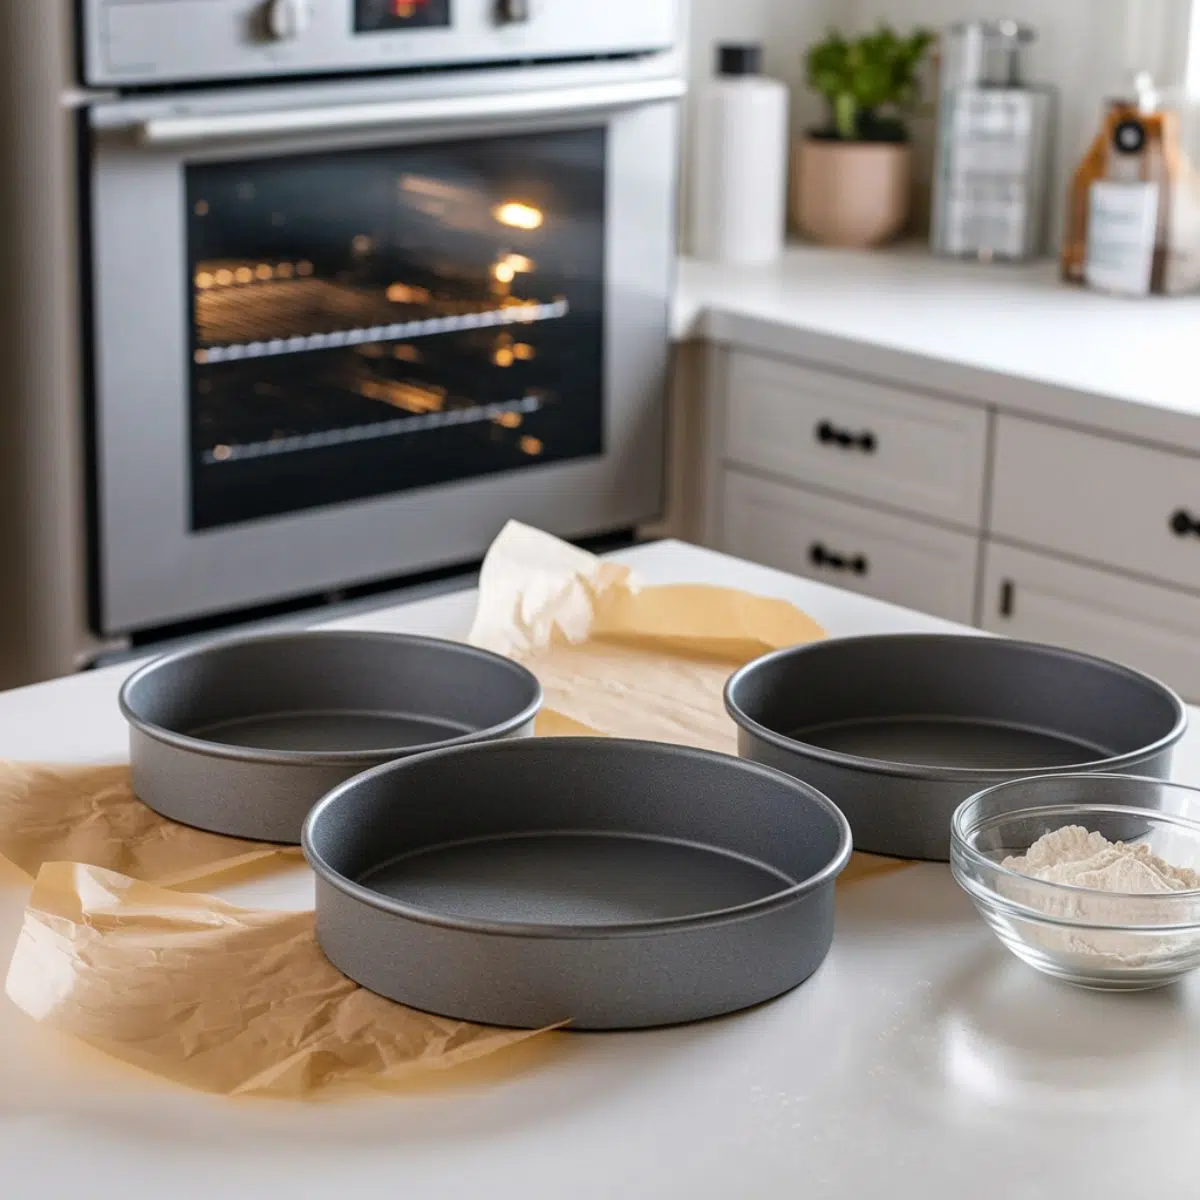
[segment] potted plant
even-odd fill
[[[802,231],[820,243],[863,248],[885,242],[901,232],[908,218],[911,168],[905,116],[919,96],[918,69],[935,36],[921,28],[904,38],[885,25],[872,32],[850,40],[835,32],[809,50],[807,58],[807,83],[828,102],[828,123],[801,139],[794,154],[792,188],[793,219]]]

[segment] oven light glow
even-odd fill
[[[519,442],[519,446],[522,452],[529,456],[537,456],[541,454],[544,448],[541,439],[527,435],[522,437]]]
[[[420,304],[429,302],[431,295],[427,289],[411,286],[398,281],[388,286],[386,293],[387,299],[393,303],[405,303]]]
[[[256,266],[254,273],[256,278],[262,281],[270,280],[273,276],[274,272],[271,266],[265,263],[261,263]]]
[[[493,211],[494,218],[501,224],[513,228],[525,230],[535,230],[542,226],[545,217],[541,210],[533,206],[518,202],[506,202],[496,207]]]
[[[231,449],[228,445],[218,444],[212,448],[212,458],[219,461],[228,460],[231,454]]]
[[[234,280],[233,272],[223,267],[215,272],[214,277],[216,284],[223,287],[232,284]]]
[[[513,353],[516,359],[523,361],[530,361],[535,358],[536,352],[533,346],[527,343],[518,343],[513,346]]]
[[[276,268],[276,277],[282,279],[291,279],[296,271],[292,263],[280,263]]]
[[[197,273],[194,278],[194,283],[196,288],[202,290],[211,289],[215,283],[213,273],[203,271]]]
[[[242,284],[250,283],[253,278],[253,271],[248,267],[240,267],[235,272],[235,281]]]
[[[501,347],[496,349],[493,355],[493,364],[502,368],[512,367],[514,360],[514,353],[512,349],[507,347]]]
[[[351,243],[351,247],[352,251],[355,256],[364,257],[372,253],[375,248],[374,240],[369,236],[364,234],[360,234],[353,237]]]
[[[523,421],[523,414],[513,411],[506,411],[497,415],[494,419],[495,423],[504,428],[511,429],[515,429],[520,427]]]
[[[310,261],[302,260],[296,264],[296,270],[297,274],[303,277],[312,276],[314,269],[313,265]]]
[[[505,259],[506,263],[517,273],[531,273],[535,268],[535,263],[529,258],[521,254],[509,253]]]
[[[376,380],[363,380],[357,389],[361,395],[413,413],[427,413],[443,411],[446,393],[444,388],[396,381]]]
[[[516,272],[512,266],[506,261],[502,261],[493,265],[492,272],[493,276],[498,282],[507,284],[513,282]]]

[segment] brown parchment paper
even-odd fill
[[[165,889],[96,867],[62,862],[44,864],[38,873],[6,981],[6,993],[24,1012],[121,1060],[196,1089],[223,1094],[298,1098],[318,1093],[405,1085],[422,1073],[455,1067],[532,1038],[538,1031],[515,1031],[478,1026],[422,1013],[388,1001],[352,983],[325,960],[315,940],[312,912],[290,913],[240,908],[213,897]]]
[[[723,689],[731,670],[768,651],[824,638],[823,628],[789,602],[729,588],[693,584],[645,586],[629,568],[606,562],[539,530],[510,521],[493,544],[482,567],[477,612],[468,640],[523,662],[540,678],[547,699],[537,732],[553,737],[594,731],[605,735],[663,741],[737,754],[736,728],[724,710]],[[905,867],[906,861],[856,853],[838,882],[845,883]]]
[[[7,995],[31,1017],[135,1066],[194,1088],[216,1093],[300,1097],[362,1087],[387,1087],[476,1059],[534,1037],[532,1032],[485,1028],[419,1013],[370,994],[341,975],[322,955],[315,940],[312,914],[250,910],[171,887],[294,851],[207,834],[160,818],[133,797],[126,767],[60,767],[0,762],[0,852],[37,878],[7,979]],[[722,689],[730,670],[766,651],[824,636],[818,625],[788,602],[704,585],[643,586],[632,573],[525,526],[509,524],[494,544],[484,565],[471,641],[527,663],[541,679],[548,700],[537,726],[541,736],[595,734],[669,741],[735,753],[735,729],[723,710]],[[896,869],[905,863],[855,854],[840,883]]]
[[[222,836],[185,826],[158,815],[139,801],[131,789],[127,765],[50,765],[0,760],[0,854],[32,877],[46,861],[73,861],[105,868],[166,886],[190,883],[254,863],[299,856],[299,849]]]

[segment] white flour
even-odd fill
[[[1153,854],[1147,845],[1108,841],[1102,834],[1072,824],[1042,835],[1024,855],[1006,857],[1001,866],[1036,880],[1093,891],[1050,897],[1015,881],[1003,880],[1001,891],[1010,898],[1052,916],[1104,925],[1136,924],[1145,918],[1145,901],[1138,902],[1136,915],[1130,911],[1130,896],[1162,895],[1200,889],[1200,873],[1172,864]],[[1078,929],[1041,927],[1024,931],[1026,937],[1035,938],[1045,949],[1112,961],[1113,965],[1140,965],[1193,947],[1197,935],[1155,935]],[[1162,905],[1161,920],[1171,923],[1170,903]]]

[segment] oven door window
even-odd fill
[[[192,165],[186,167],[191,326],[191,525],[197,530],[603,453],[605,130],[596,129]]]

